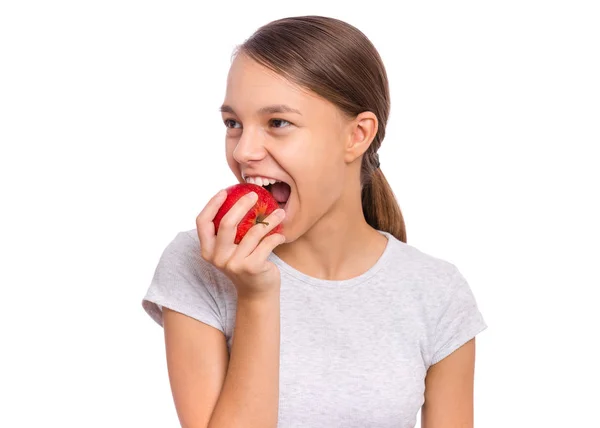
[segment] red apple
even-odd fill
[[[274,211],[280,206],[271,193],[263,187],[255,184],[247,183],[241,183],[226,188],[227,194],[227,198],[221,206],[213,220],[215,227],[215,233],[217,233],[219,228],[220,223],[223,217],[241,197],[251,192],[257,193],[258,199],[255,204],[242,219],[238,224],[237,231],[234,243],[239,244],[242,239],[251,227],[257,224],[269,225],[264,220]],[[282,233],[283,229],[281,222],[265,236],[268,236],[277,233]]]

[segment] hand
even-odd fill
[[[238,293],[238,298],[253,298],[265,296],[273,292],[279,292],[281,279],[279,270],[276,265],[266,259],[274,248],[286,241],[283,234],[265,235],[279,224],[285,216],[285,211],[281,209],[275,210],[265,220],[269,225],[257,224],[251,227],[239,244],[234,244],[238,224],[256,202],[255,192],[251,192],[241,197],[223,217],[216,236],[213,220],[227,196],[217,194],[212,198],[197,217],[196,222],[202,257],[223,272],[234,284]]]

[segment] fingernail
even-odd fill
[[[220,199],[221,199],[225,198],[227,194],[226,190],[222,189],[224,190],[222,190],[217,194],[217,198]]]
[[[250,200],[254,202],[257,201],[258,197],[257,193],[255,192],[250,192],[248,196]]]
[[[273,213],[278,217],[283,218],[285,215],[285,210],[280,208],[279,208]]]

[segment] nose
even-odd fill
[[[233,157],[239,164],[246,164],[252,161],[257,161],[261,160],[265,157],[266,153],[263,140],[258,130],[253,130],[247,127],[243,131],[239,139],[233,152]]]

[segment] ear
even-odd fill
[[[378,121],[376,115],[369,111],[365,111],[356,116],[356,118],[349,123],[349,136],[346,148],[345,158],[346,162],[351,163],[365,153],[376,135],[378,128]]]

